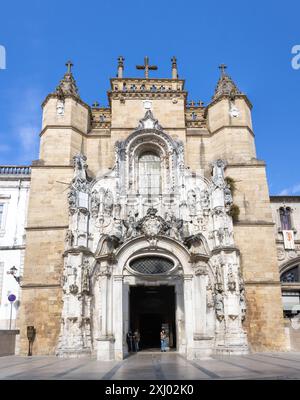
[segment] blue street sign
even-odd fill
[[[16,300],[16,296],[14,294],[10,294],[8,297],[8,299],[10,302],[14,302]]]

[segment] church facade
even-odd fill
[[[140,330],[142,348],[159,347],[159,331],[164,327],[168,334],[169,346],[192,360],[213,354],[242,354],[252,351],[278,351],[287,349],[283,323],[281,293],[273,223],[264,162],[257,159],[251,120],[251,103],[227,74],[223,65],[211,104],[188,102],[183,80],[178,78],[176,58],[171,59],[171,78],[149,78],[149,70],[156,69],[145,57],[143,78],[124,78],[124,59],[119,57],[117,77],[110,80],[109,107],[101,107],[95,102],[91,108],[80,97],[69,61],[67,71],[55,91],[47,96],[43,104],[43,120],[40,138],[40,157],[32,165],[24,273],[22,284],[22,301],[20,314],[21,354],[27,351],[26,327],[32,325],[36,327],[35,354],[56,354],[62,357],[94,356],[102,360],[123,359],[127,354],[126,334],[130,330]]]

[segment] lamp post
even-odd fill
[[[20,276],[16,276],[16,273],[18,269],[14,266],[13,267],[12,266],[8,272],[7,270],[7,274],[9,274],[13,275],[14,279],[16,280],[19,285],[20,285],[20,281],[21,277]]]
[[[8,299],[10,303],[10,317],[9,330],[11,330],[12,314],[12,308],[13,304],[16,299],[16,296],[14,294],[10,294],[8,297]]]

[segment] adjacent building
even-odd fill
[[[25,231],[30,183],[30,167],[26,166],[0,166],[0,330],[14,329],[18,327],[16,323],[16,318],[20,305],[21,297],[19,279],[23,272],[25,247]],[[13,302],[8,299],[10,295],[14,295],[16,299]]]

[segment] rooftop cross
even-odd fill
[[[67,66],[67,73],[71,73],[71,70],[74,64],[73,65],[72,61],[69,60],[65,65]]]
[[[224,64],[221,64],[219,67],[219,68],[221,71],[221,75],[224,76],[225,74],[225,69],[228,67]]]
[[[149,59],[150,58],[146,57],[144,59],[144,65],[137,65],[136,68],[140,70],[140,69],[145,70],[145,78],[148,79],[149,77],[149,70],[157,70],[158,68],[157,66],[153,65],[149,65]]]

